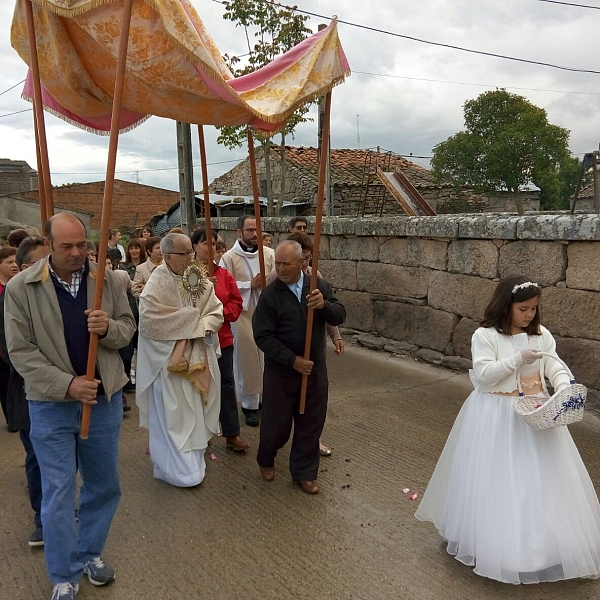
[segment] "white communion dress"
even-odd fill
[[[425,493],[415,516],[420,520],[433,522],[447,543],[447,551],[465,564],[474,567],[475,574],[512,584],[547,582],[573,578],[597,578],[600,574],[600,506],[591,480],[567,427],[536,431],[528,426],[513,410],[514,397],[474,390],[461,408]],[[528,339],[525,333],[511,337],[515,350],[535,347],[535,335]],[[521,377],[540,375],[540,366],[538,361],[521,369]]]

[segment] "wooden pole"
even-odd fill
[[[576,189],[571,203],[570,212],[572,216],[575,212],[576,205],[578,200],[578,196],[580,191],[583,178],[585,171],[585,157],[584,157],[578,178]]]
[[[327,158],[329,154],[330,123],[331,103],[331,91],[325,95],[325,107],[322,134],[322,149],[320,157],[316,215],[314,229],[314,233],[312,267],[310,286],[311,293],[317,286],[317,276],[324,198],[327,164]],[[314,316],[314,309],[308,309],[304,356],[306,360],[310,360],[310,354]],[[300,414],[304,414],[308,380],[308,375],[303,375],[302,379],[300,403],[299,410]]]
[[[123,16],[114,91],[105,186],[104,191],[99,242],[98,263],[93,310],[100,310],[102,306],[102,297],[107,251],[108,234],[112,209],[112,202],[119,132],[119,127],[122,104],[129,34],[133,0],[124,0]],[[95,376],[98,340],[98,334],[91,333],[90,338],[86,375],[87,381],[93,381]],[[84,403],[80,436],[83,440],[88,438],[91,411],[91,405]]]
[[[266,278],[262,236],[261,215],[260,208],[258,184],[253,137],[250,127],[249,126],[247,132],[248,138],[248,142],[249,158],[251,174],[255,216],[258,242],[258,253],[262,288],[266,287]]]
[[[205,222],[206,235],[207,239],[208,263],[208,272],[211,277],[214,275],[214,270],[212,244],[212,234],[210,209],[209,188],[206,154],[206,150],[203,125],[198,124],[198,130],[200,154],[204,204]]]
[[[40,148],[38,128],[36,115],[34,110],[33,116],[34,118],[34,131],[36,147],[37,166],[38,176],[38,191],[39,197],[42,228],[39,230],[43,232],[43,228],[48,216],[44,182]]]
[[[30,55],[30,66],[32,74],[34,91],[34,100],[33,107],[35,116],[34,121],[36,136],[36,151],[39,146],[38,157],[38,164],[41,164],[41,170],[38,166],[38,178],[40,193],[40,203],[43,221],[45,222],[42,206],[42,186],[44,191],[46,219],[54,215],[54,208],[52,192],[44,114],[42,96],[40,74],[35,33],[35,27],[32,2],[28,0],[25,3],[25,7]]]

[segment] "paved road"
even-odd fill
[[[331,401],[324,439],[334,449],[333,457],[322,460],[319,481],[323,492],[313,497],[304,494],[289,481],[286,451],[277,458],[275,482],[263,482],[254,459],[258,432],[246,427],[244,432],[253,442],[252,452],[244,457],[225,450],[221,438],[211,448],[217,460],[209,460],[205,482],[195,490],[177,489],[152,479],[150,461],[145,452],[148,435],[137,427],[137,415],[131,412],[124,422],[121,448],[122,500],[104,556],[117,570],[117,582],[106,588],[95,588],[83,581],[78,597],[82,600],[288,600],[389,600],[480,599],[579,600],[600,598],[600,582],[578,581],[530,586],[510,586],[483,579],[445,553],[432,526],[417,522],[412,515],[417,505],[400,492],[404,487],[423,492],[459,407],[471,389],[467,376],[360,348],[349,348],[343,357],[330,357]],[[30,549],[25,543],[32,527],[25,486],[24,459],[18,436],[0,430],[0,600],[48,600],[51,588],[46,577],[41,550]],[[583,423],[571,429],[598,489],[600,485],[600,420],[590,414]]]

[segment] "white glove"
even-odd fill
[[[541,351],[528,349],[524,349],[520,351],[520,353],[522,358],[523,364],[532,364],[537,360],[542,358]]]

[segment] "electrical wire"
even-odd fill
[[[115,171],[115,174],[125,174],[139,172],[139,173],[152,172],[156,172],[172,170],[176,170],[180,167],[165,167],[167,168],[147,169],[136,169]],[[98,172],[54,172],[53,170],[52,175],[105,175],[106,171]],[[243,158],[241,159],[233,159],[222,161],[207,163],[208,166],[237,162],[238,163],[244,160]],[[202,165],[198,164],[193,166],[193,168],[198,168]]]
[[[512,86],[501,86],[489,84],[465,82],[424,78],[419,78],[406,76],[358,71],[352,70],[352,74],[360,74],[409,80],[428,82],[454,84],[458,85],[484,87],[487,88],[522,90],[520,91],[531,91],[557,93],[568,94],[589,95],[600,96],[600,92],[592,92],[574,91],[558,90],[535,88],[531,88]]]
[[[361,24],[338,19],[338,23],[366,30],[429,45],[451,49],[469,53],[529,64],[541,66],[572,72],[595,74],[600,74],[600,71],[563,66],[549,63],[494,53],[462,47],[460,46],[427,40]],[[324,15],[279,3],[268,0],[260,0],[263,2],[284,8],[293,12],[297,12],[324,19],[331,19],[331,16]],[[225,5],[229,4],[224,0],[212,0],[213,2]]]
[[[25,82],[25,79],[15,84],[2,92],[0,92],[0,96],[4,95],[4,94],[22,84]]]
[[[9,113],[1,115],[0,114],[0,118],[6,117],[22,113],[31,111],[34,109],[30,108],[28,109],[26,109]]]
[[[565,2],[556,0],[538,0],[541,2],[551,3],[556,4],[574,7],[600,10],[600,6],[585,5],[581,4]]]

